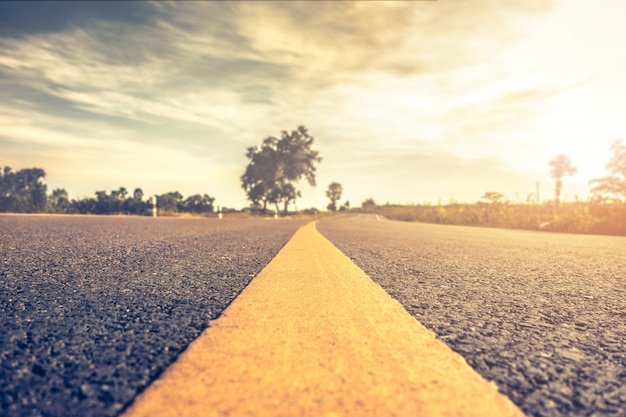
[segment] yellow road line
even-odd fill
[[[459,355],[453,352],[413,318],[394,300],[317,231],[313,222],[300,229],[274,259],[239,296],[154,384],[145,391],[125,413],[125,417],[150,416],[442,416],[524,416],[517,408],[490,383],[473,371]]]

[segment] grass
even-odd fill
[[[557,208],[552,205],[546,204],[540,205],[497,203],[456,204],[442,205],[390,205],[373,207],[359,210],[378,214],[390,219],[411,222],[417,222],[504,228],[574,233],[619,235],[626,236],[626,205],[621,203],[607,204],[592,202],[576,202],[563,204]]]

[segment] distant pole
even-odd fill
[[[536,181],[536,203],[539,204],[540,204],[540,182],[538,181]]]
[[[274,218],[277,219],[278,217],[278,210],[276,209],[275,211]]]
[[[218,219],[220,219],[220,221],[223,217],[222,211],[221,210],[219,205],[217,208],[218,215]]]
[[[152,215],[153,217],[157,217],[157,196],[155,195],[151,197],[152,207]]]

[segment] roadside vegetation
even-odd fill
[[[502,193],[491,191],[485,192],[480,201],[473,204],[461,204],[457,203],[432,205],[391,205],[377,206],[372,197],[364,201],[358,211],[376,213],[390,219],[413,222],[492,227],[576,233],[626,235],[626,146],[622,140],[616,140],[611,147],[612,155],[607,165],[608,176],[591,180],[591,196],[589,200],[563,203],[561,197],[563,176],[576,174],[577,169],[566,155],[559,155],[549,161],[551,175],[555,181],[554,200],[541,203],[537,203],[537,197],[534,193],[530,195],[525,204],[513,203],[507,200]]]
[[[480,202],[473,204],[425,205],[395,205],[373,206],[359,209],[360,212],[376,213],[388,219],[413,222],[520,229],[575,233],[626,235],[626,204],[609,204],[593,201],[586,202],[562,203],[558,208],[553,204],[544,204],[540,205],[503,203],[488,203]]]
[[[153,207],[157,207],[159,216],[178,216],[191,215],[212,216],[217,212],[234,217],[257,216],[273,216],[280,212],[284,215],[293,214],[289,212],[289,206],[302,196],[296,185],[304,178],[312,187],[316,185],[315,176],[316,164],[322,161],[318,151],[312,149],[314,139],[303,125],[290,132],[283,131],[280,138],[270,136],[263,140],[261,145],[248,148],[246,155],[249,161],[244,173],[240,178],[242,187],[251,205],[240,210],[215,206],[216,198],[206,194],[196,194],[186,197],[176,191],[145,197],[142,188],[135,188],[132,194],[123,186],[109,192],[104,190],[95,192],[95,196],[81,199],[70,199],[68,192],[62,188],[54,189],[48,196],[45,182],[46,172],[40,168],[31,168],[14,171],[7,166],[0,170],[0,212],[27,213],[126,215],[153,215]],[[318,215],[319,211],[315,207],[297,213],[303,215]]]
[[[22,169],[13,173],[11,167],[4,167],[0,172],[0,212],[25,213],[78,214],[106,214],[151,215],[155,199],[162,215],[174,215],[179,213],[202,214],[214,213],[215,198],[205,194],[196,194],[185,198],[177,191],[144,198],[144,194],[141,188],[135,188],[131,195],[125,187],[110,191],[96,191],[94,197],[70,200],[68,192],[61,188],[54,189],[48,196],[45,181],[46,172],[40,168]]]
[[[217,212],[235,217],[291,215],[308,216],[328,215],[340,211],[349,211],[375,213],[390,219],[405,221],[579,233],[626,235],[626,146],[622,140],[615,141],[610,148],[612,155],[607,165],[608,176],[591,180],[590,198],[586,201],[562,202],[563,177],[574,175],[578,171],[568,156],[561,154],[548,161],[551,175],[554,180],[554,200],[539,201],[538,191],[529,195],[525,203],[513,203],[498,191],[486,191],[478,202],[470,204],[464,203],[407,205],[377,205],[373,197],[365,199],[359,208],[352,208],[349,201],[340,204],[344,190],[342,184],[335,181],[329,184],[325,194],[329,201],[326,212],[311,208],[295,212],[288,209],[302,196],[297,184],[302,180],[315,187],[317,165],[322,160],[318,151],[313,149],[314,139],[303,125],[294,130],[281,132],[280,138],[269,136],[258,146],[248,147],[246,154],[248,163],[240,179],[242,188],[251,204],[241,210],[216,206],[216,198],[206,194],[196,194],[186,197],[176,191],[146,197],[141,188],[135,188],[131,194],[124,186],[112,191],[96,191],[95,196],[81,199],[70,199],[68,192],[62,188],[53,189],[49,195],[45,182],[46,172],[39,167],[14,171],[9,167],[0,168],[0,212],[28,213],[152,215],[156,203],[159,216],[217,216]]]

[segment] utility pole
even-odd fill
[[[536,203],[539,204],[540,204],[540,182],[538,181],[536,181]]]

